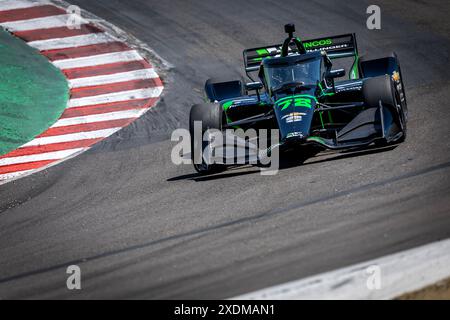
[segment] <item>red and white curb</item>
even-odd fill
[[[60,119],[44,132],[31,141],[0,158],[0,184],[10,181],[53,165],[87,150],[94,144],[126,126],[143,114],[156,104],[163,90],[163,84],[151,64],[136,50],[85,17],[78,17],[81,24],[79,29],[71,29],[66,25],[69,18],[74,19],[73,14],[69,15],[64,8],[45,1],[21,0],[0,0],[0,26],[8,30],[31,46],[37,49],[62,71],[66,77],[70,88],[70,100]]]

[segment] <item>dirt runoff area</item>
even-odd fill
[[[413,292],[405,294],[397,298],[399,300],[450,300],[450,278],[448,278],[435,284]]]

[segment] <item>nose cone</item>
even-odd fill
[[[275,111],[280,131],[280,135],[281,141],[301,141],[305,139],[309,136],[310,129],[313,116],[316,99],[314,96],[307,94],[300,94],[296,95],[288,95],[278,99],[275,103]]]

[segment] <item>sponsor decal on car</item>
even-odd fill
[[[297,96],[287,97],[283,98],[276,101],[276,105],[280,106],[282,111],[283,110],[293,105],[295,106],[293,107],[300,107],[311,108],[312,106],[312,100],[317,98],[307,95],[295,95]]]
[[[332,43],[332,39],[322,39],[318,40],[309,42],[303,42],[304,46],[306,49],[315,47],[320,46],[331,45]]]
[[[298,137],[303,138],[304,136],[302,132],[291,132],[293,133],[289,133],[286,137],[287,138]]]
[[[392,80],[396,82],[399,82],[400,80],[400,76],[399,72],[395,71],[394,71],[392,75]]]
[[[286,121],[286,123],[289,123],[302,121],[302,116],[305,116],[306,114],[307,113],[293,112],[289,114],[282,117],[282,119]]]
[[[399,93],[400,97],[400,99],[403,103],[405,101],[405,97],[401,80],[400,74],[398,71],[394,71],[391,77],[392,79],[395,83],[396,88]]]

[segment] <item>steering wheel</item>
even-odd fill
[[[291,89],[296,89],[302,87],[304,87],[305,83],[306,82],[298,81],[295,81],[291,82],[287,82],[277,86],[272,89],[273,92],[282,91],[282,90]]]

